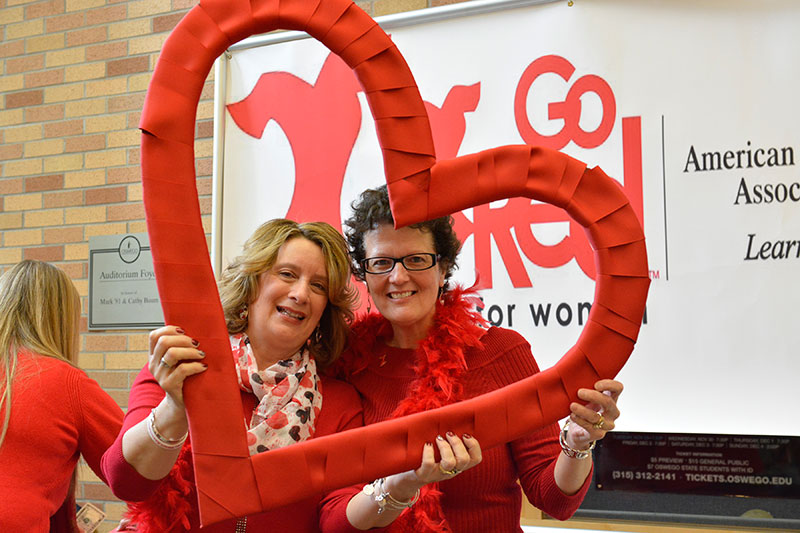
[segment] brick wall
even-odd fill
[[[125,409],[130,384],[147,359],[147,333],[133,330],[86,332],[86,313],[88,289],[88,241],[91,236],[146,232],[139,169],[139,133],[137,126],[147,86],[165,37],[196,0],[0,0],[0,217],[0,270],[28,257],[53,262],[69,274],[83,298],[81,366]],[[213,73],[206,83],[198,110],[195,142],[198,191],[205,225],[210,228],[213,91]],[[105,511],[109,518],[98,531],[110,531],[126,509],[84,463],[79,466],[78,503],[90,501]],[[454,2],[425,0],[376,0],[356,2],[373,17]]]

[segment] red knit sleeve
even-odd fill
[[[145,366],[139,373],[130,391],[128,406],[122,425],[122,429],[113,444],[105,453],[102,458],[101,468],[107,482],[112,491],[118,498],[128,501],[144,501],[160,486],[161,480],[151,480],[142,476],[125,460],[122,450],[122,437],[127,430],[148,416],[151,409],[158,405],[163,398],[165,394]]]
[[[322,412],[328,420],[320,420],[319,430],[327,433],[344,431],[363,426],[363,412],[360,398],[353,387],[338,380],[324,378],[323,385],[323,407]],[[319,522],[320,530],[324,533],[353,533],[361,531],[352,526],[346,516],[346,508],[351,498],[361,490],[361,485],[355,485],[330,492],[324,495],[319,504]],[[335,415],[335,419],[327,418]],[[318,432],[317,436],[323,436]]]
[[[592,475],[591,470],[580,490],[576,494],[567,495],[562,492],[555,482],[554,471],[560,448],[558,441],[558,429],[557,425],[551,425],[523,438],[510,443],[513,458],[517,467],[521,485],[529,501],[536,507],[556,519],[565,520],[571,517],[581,504],[588,489]]]
[[[532,504],[552,517],[563,520],[572,516],[582,502],[591,481],[591,471],[579,492],[573,495],[565,495],[556,484],[554,474],[555,464],[561,450],[558,440],[559,430],[557,424],[552,424],[524,437],[509,443],[521,485],[528,499]],[[497,386],[504,386],[539,372],[537,363],[532,355],[530,346],[525,339],[515,332],[493,327],[484,338],[487,355],[487,363],[496,371],[491,373],[499,380]],[[492,356],[493,352],[499,354],[496,358]]]
[[[99,386],[97,382],[87,376],[83,371],[77,370],[73,375],[72,379],[77,402],[76,409],[76,415],[79,429],[78,434],[78,444],[79,450],[89,466],[101,479],[106,480],[101,467],[101,459],[105,451],[112,445],[120,431],[123,418],[122,411],[115,401]]]

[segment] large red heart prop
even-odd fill
[[[587,170],[582,163],[556,151],[526,146],[507,146],[437,163],[428,118],[413,76],[399,51],[377,23],[349,0],[204,0],[186,14],[165,43],[148,90],[141,121],[144,201],[155,270],[166,323],[180,325],[205,348],[209,369],[185,385],[202,524],[207,524],[283,505],[320,492],[412,468],[419,464],[423,443],[444,431],[475,434],[484,448],[507,442],[565,416],[580,387],[591,387],[597,379],[615,377],[632,351],[641,324],[649,281],[643,230],[620,187],[598,169]],[[553,368],[503,389],[447,407],[322,438],[249,457],[242,421],[240,399],[222,310],[209,257],[197,197],[193,147],[195,114],[203,84],[215,59],[231,45],[248,36],[281,28],[304,30],[330,48],[354,70],[364,88],[376,122],[395,219],[402,226],[498,199],[526,196],[562,207],[587,230],[594,248],[598,272],[595,299],[587,323],[577,343]]]

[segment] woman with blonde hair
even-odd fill
[[[242,255],[232,261],[220,278],[219,289],[241,395],[242,416],[251,455],[363,425],[361,402],[353,387],[319,372],[338,358],[347,338],[356,291],[350,284],[350,263],[345,239],[331,225],[319,222],[299,223],[281,218],[266,222],[246,241]],[[205,370],[203,346],[172,324],[150,333],[150,360],[133,385],[121,436],[107,453],[103,465],[115,495],[132,503],[128,519],[141,532],[183,532],[200,530],[183,389],[184,380]],[[387,524],[413,502],[384,502],[354,486],[340,489],[281,508],[214,524],[201,530],[209,532],[277,531],[286,532],[350,532]],[[380,488],[390,484],[413,494],[421,480],[439,475],[431,445],[419,470],[398,474],[377,482]],[[467,453],[459,442],[438,443],[442,456]]]
[[[80,297],[70,279],[63,271],[45,262],[26,260],[14,265],[0,277],[0,364],[3,380],[0,390],[0,413],[2,424],[0,435],[0,523],[5,531],[39,532],[44,531],[77,532],[75,518],[74,473],[78,458],[82,454],[91,468],[102,478],[100,462],[103,453],[113,442],[121,426],[122,412],[116,402],[76,365],[79,348]]]

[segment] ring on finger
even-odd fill
[[[439,467],[440,472],[446,475],[455,475],[459,473],[459,472],[460,471],[455,468],[448,470],[444,469],[440,463],[438,467]]]
[[[174,365],[169,364],[165,359],[166,358],[162,357],[159,364],[164,366],[168,368],[172,368]]]
[[[598,421],[593,424],[593,428],[598,429],[602,429],[604,426],[605,422],[604,418],[602,414],[598,413],[599,419]]]

